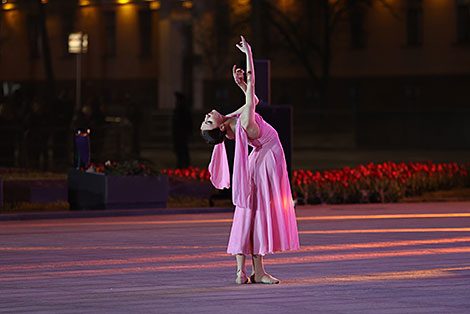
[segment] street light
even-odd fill
[[[81,55],[87,52],[88,46],[88,35],[81,32],[76,32],[78,33],[73,33],[69,34],[68,47],[68,51],[72,54],[76,54],[76,99],[74,115],[74,119],[76,119],[78,112],[80,108],[81,98]]]
[[[81,106],[81,58],[82,54],[87,52],[88,46],[88,35],[81,32],[69,34],[68,43],[68,52],[72,54],[76,54],[76,101],[71,127],[75,128]],[[85,132],[81,132],[81,130],[75,130],[74,147],[74,159],[75,167],[79,168],[89,163],[90,159],[89,130]]]

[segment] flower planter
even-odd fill
[[[70,169],[68,173],[68,198],[71,210],[100,209],[127,209],[150,208],[165,208],[167,203],[169,187],[167,175],[153,176],[114,176],[97,173],[89,173],[73,169]]]
[[[6,203],[28,202],[35,203],[45,203],[63,201],[67,201],[67,182],[64,180],[35,180],[4,180],[2,189],[4,194],[3,199],[0,195],[0,200]]]

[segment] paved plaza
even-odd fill
[[[302,250],[266,256],[267,271],[282,280],[281,285],[235,285],[235,259],[225,253],[232,213],[211,213],[90,218],[53,219],[18,221],[0,221],[0,313],[440,313],[470,313],[470,203],[437,203],[300,206],[296,210]]]

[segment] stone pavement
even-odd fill
[[[280,285],[235,285],[235,258],[224,254],[231,223],[231,213],[210,213],[113,217],[75,218],[0,222],[0,313],[440,313],[470,313],[470,203],[432,203],[307,206],[296,208],[302,249],[298,251],[266,256],[266,270],[283,281]]]

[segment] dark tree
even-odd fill
[[[332,40],[335,33],[343,22],[350,24],[352,33],[356,30],[357,38],[363,40],[365,34],[361,34],[361,25],[354,23],[359,17],[363,17],[367,9],[371,7],[376,3],[380,3],[390,8],[384,0],[301,0],[293,2],[291,7],[287,9],[280,8],[275,2],[266,0],[252,0],[255,9],[254,14],[262,14],[269,25],[276,31],[276,35],[269,35],[273,37],[281,37],[276,43],[281,43],[285,51],[293,55],[305,70],[311,79],[312,89],[318,92],[322,108],[326,108],[328,104],[327,96],[330,74],[330,66],[333,55]],[[263,18],[260,16],[253,16],[254,19]],[[355,41],[351,43],[353,49]]]

